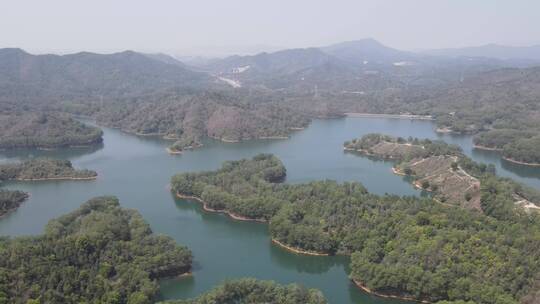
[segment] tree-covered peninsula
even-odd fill
[[[0,149],[32,148],[49,149],[68,147],[88,146],[98,144],[102,142],[102,132],[99,128],[88,126],[71,118],[71,117],[65,114],[38,112],[14,112],[0,113]]]
[[[453,204],[480,211],[495,217],[504,217],[513,212],[516,206],[528,211],[540,211],[540,193],[536,190],[520,184],[510,179],[497,177],[494,166],[476,163],[465,155],[458,146],[448,144],[442,141],[423,140],[412,138],[407,139],[380,134],[368,134],[344,143],[345,150],[358,152],[368,156],[383,159],[389,159],[395,162],[394,173],[412,177],[415,186],[427,191],[431,191],[436,199],[443,203]]]
[[[474,137],[475,148],[481,149],[501,151],[503,158],[511,162],[529,165],[540,166],[540,137],[537,132],[530,130],[525,131],[508,129],[495,129],[480,133]]]
[[[271,155],[258,155],[252,159],[226,162],[218,171],[180,174],[172,177],[172,189],[180,195],[196,198],[211,210],[225,212],[248,219],[261,219],[269,222],[271,238],[301,253],[344,254],[351,256],[351,279],[371,292],[433,302],[442,301],[473,301],[477,303],[517,303],[520,299],[533,296],[540,281],[540,219],[537,214],[514,210],[499,218],[455,206],[442,204],[428,198],[404,197],[390,195],[380,196],[371,194],[360,184],[355,182],[337,183],[333,181],[317,181],[304,184],[281,184],[286,171],[279,159]],[[498,188],[493,188],[489,200],[504,201],[508,199]]]
[[[155,302],[159,289],[157,282],[159,278],[184,274],[190,271],[192,258],[191,253],[186,247],[178,246],[170,237],[154,235],[149,226],[137,211],[121,208],[117,199],[113,197],[98,197],[90,200],[74,211],[49,222],[43,235],[32,237],[0,238],[0,303],[136,303],[141,304]]]
[[[0,217],[12,211],[17,209],[21,204],[23,202],[28,198],[28,194],[22,191],[0,190]]]
[[[260,281],[253,279],[239,279],[241,280],[228,281],[203,294],[196,298],[187,300],[166,301],[162,304],[230,304],[234,303],[243,304],[267,303],[278,304],[327,304],[326,300],[320,291],[313,289],[308,289],[296,284],[287,285],[287,286],[280,285],[272,281]]]
[[[94,179],[98,176],[95,171],[84,169],[77,169],[73,168],[72,163],[68,160],[60,160],[41,158],[37,158],[21,162],[2,164],[0,164],[0,180],[20,180],[24,181],[31,180],[81,180]]]

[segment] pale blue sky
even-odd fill
[[[269,46],[278,47],[301,47],[323,45],[341,41],[372,37],[390,46],[402,49],[419,49],[468,46],[495,43],[514,45],[540,44],[540,0],[335,0],[331,1],[311,0],[200,0],[194,1],[176,0],[91,0],[87,1],[69,0],[4,0],[0,6],[0,47],[20,47],[35,52],[53,51],[58,52],[68,52],[84,50],[106,52],[128,49],[143,51],[161,51],[186,54],[256,50]]]

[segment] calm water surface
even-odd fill
[[[135,137],[116,130],[104,128],[104,145],[96,148],[49,151],[30,151],[0,152],[1,161],[13,161],[30,157],[45,156],[72,160],[75,166],[96,170],[100,176],[94,181],[9,182],[5,184],[5,188],[18,189],[30,192],[32,196],[17,211],[0,220],[0,235],[26,235],[42,233],[48,220],[71,211],[90,198],[101,195],[117,195],[123,206],[139,210],[155,232],[171,236],[179,243],[188,246],[194,253],[194,277],[161,281],[162,298],[166,299],[194,297],[228,278],[250,277],[273,280],[283,283],[298,282],[306,286],[321,289],[332,303],[400,303],[400,301],[383,299],[368,295],[353,286],[348,279],[348,259],[344,257],[316,257],[295,255],[271,244],[266,224],[234,221],[220,214],[205,213],[198,204],[174,198],[168,187],[169,179],[174,173],[218,169],[223,161],[251,157],[259,153],[274,153],[284,162],[288,172],[287,182],[298,183],[322,179],[362,182],[371,192],[379,194],[422,195],[402,178],[391,173],[392,163],[372,160],[342,151],[342,142],[367,133],[377,132],[406,137],[439,138],[462,146],[465,152],[476,160],[496,165],[499,173],[540,189],[540,170],[503,163],[496,153],[473,151],[470,137],[462,136],[436,135],[431,122],[373,118],[347,118],[334,120],[315,120],[308,129],[296,133],[288,140],[253,141],[235,144],[208,141],[203,148],[177,156],[170,156],[165,151],[168,142],[157,139]]]

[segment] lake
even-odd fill
[[[0,235],[28,235],[41,233],[48,220],[71,211],[90,198],[102,195],[116,195],[124,207],[137,209],[150,224],[154,232],[171,236],[179,243],[188,246],[194,253],[194,276],[161,281],[161,292],[164,299],[193,297],[229,278],[252,277],[286,283],[298,282],[308,287],[321,289],[331,303],[404,303],[396,300],[384,299],[364,293],[350,283],[348,276],[348,258],[307,256],[293,254],[271,244],[266,224],[234,221],[224,215],[204,212],[199,204],[175,198],[168,187],[170,177],[176,173],[218,169],[223,161],[251,157],[259,153],[273,153],[281,159],[287,168],[287,183],[300,183],[313,180],[330,179],[341,181],[358,181],[364,184],[370,192],[380,194],[425,195],[412,187],[403,177],[391,173],[392,162],[371,160],[342,150],[343,142],[367,133],[378,132],[396,136],[440,139],[460,145],[469,156],[478,161],[495,164],[499,173],[540,189],[540,169],[520,166],[501,161],[497,153],[473,150],[471,136],[436,135],[433,122],[380,118],[345,118],[329,120],[316,120],[305,130],[296,132],[287,140],[260,140],[231,144],[207,139],[203,148],[173,156],[164,151],[170,142],[155,138],[132,136],[113,129],[104,128],[104,145],[95,148],[48,151],[24,150],[0,152],[1,161],[11,161],[39,156],[70,159],[76,167],[96,170],[100,176],[94,181],[5,182],[4,188],[25,190],[32,195],[17,211],[0,220]]]

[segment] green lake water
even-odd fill
[[[204,212],[199,204],[174,198],[168,187],[169,179],[174,173],[217,169],[223,161],[251,157],[259,153],[275,153],[287,167],[287,183],[298,183],[322,179],[332,179],[340,181],[360,181],[372,192],[377,194],[422,195],[401,177],[391,173],[391,162],[375,161],[342,151],[343,142],[367,133],[376,132],[406,137],[439,138],[460,145],[466,153],[478,161],[495,164],[499,173],[540,189],[540,170],[506,163],[496,153],[473,150],[470,136],[436,135],[432,122],[374,118],[345,118],[330,120],[316,120],[305,130],[296,132],[287,140],[262,140],[231,144],[208,140],[202,148],[176,156],[169,155],[164,151],[169,143],[160,139],[137,137],[104,127],[104,145],[90,149],[71,149],[51,151],[24,150],[0,152],[0,161],[11,161],[39,156],[70,159],[76,167],[96,170],[100,176],[94,181],[67,181],[11,182],[5,184],[4,188],[25,190],[32,195],[19,209],[0,220],[0,235],[27,235],[41,233],[47,221],[75,209],[89,198],[102,195],[114,195],[119,197],[122,206],[137,209],[150,224],[154,232],[168,235],[191,249],[194,255],[194,276],[161,281],[161,292],[164,299],[193,297],[230,278],[251,277],[287,283],[297,282],[306,286],[321,289],[331,303],[400,303],[400,301],[379,298],[362,292],[348,281],[348,257],[313,257],[293,254],[271,244],[266,224],[234,221],[223,215]]]

